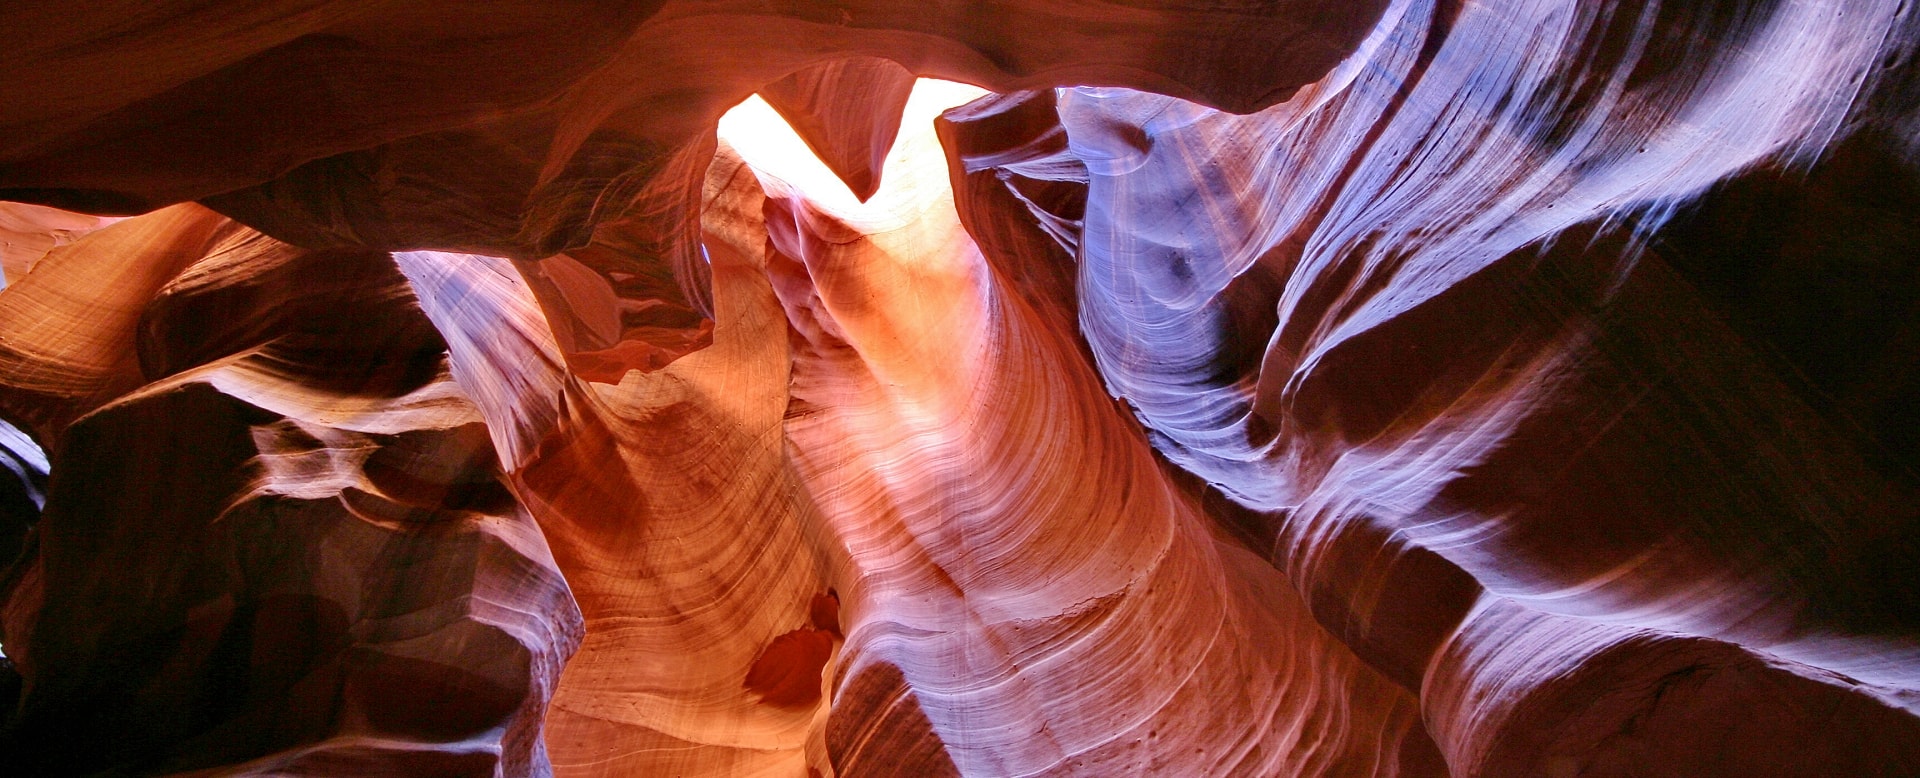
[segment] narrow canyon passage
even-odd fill
[[[0,9],[0,391],[0,775],[990,776],[1920,776],[1920,11],[1905,2],[1286,1],[1257,3],[493,2],[465,5],[271,2]]]

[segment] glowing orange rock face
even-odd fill
[[[0,103],[0,198],[0,254],[0,497],[1,774],[1734,776],[1909,775],[1920,765],[1920,372],[1910,347],[1920,327],[1920,18],[1906,4],[1509,2],[1000,4],[993,13],[908,4],[504,3],[457,10],[279,5],[97,20],[87,11],[0,10],[0,78],[26,89]],[[116,223],[45,206],[130,213],[191,199]]]

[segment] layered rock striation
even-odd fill
[[[1905,776],[1920,768],[1920,110],[1920,13],[1905,2],[1033,3],[499,3],[450,8],[363,3],[8,8],[0,17],[0,413],[0,651],[0,772],[36,775],[750,775]]]

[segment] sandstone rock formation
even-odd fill
[[[1920,776],[1920,10],[1901,0],[1080,2],[983,4],[664,2],[20,4],[0,14],[0,463],[0,775],[1096,776]]]

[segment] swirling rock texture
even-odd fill
[[[665,2],[261,3],[11,4],[0,18],[0,420],[0,556],[0,774],[764,776],[769,775],[1920,776],[1920,8],[1895,0],[908,3]]]

